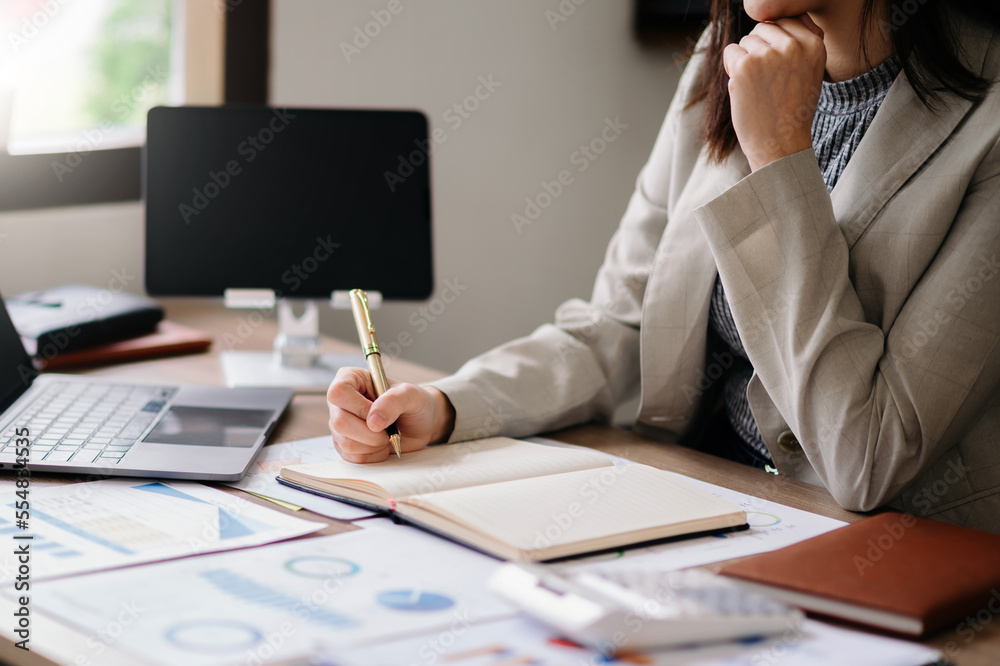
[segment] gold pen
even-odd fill
[[[354,289],[349,292],[351,304],[362,348],[367,361],[377,397],[386,392],[389,387],[382,363],[380,351],[370,313],[366,291],[359,289]],[[394,422],[386,428],[393,449],[398,457],[401,457],[401,438],[397,427]]]

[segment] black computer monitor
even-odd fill
[[[154,296],[222,296],[226,289],[272,289],[279,298],[329,300],[332,292],[360,288],[379,292],[387,300],[422,300],[431,296],[433,281],[428,123],[424,114],[413,111],[278,108],[262,107],[156,107],[149,111],[144,162],[144,189],[146,209],[146,289]]]

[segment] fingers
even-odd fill
[[[331,405],[329,425],[335,442],[339,441],[342,443],[350,441],[368,449],[383,447],[388,441],[388,436],[383,429],[372,430],[368,425],[365,420],[350,411]]]
[[[758,35],[752,33],[742,38],[739,44],[748,54],[762,54],[772,49],[773,45],[763,39]]]
[[[823,38],[823,31],[806,14],[801,17],[780,20],[774,26],[783,31],[800,46],[810,53],[820,49],[825,49]],[[802,17],[809,21],[810,26],[803,22]]]
[[[384,430],[373,431],[367,426],[366,422],[354,414],[331,405],[329,425],[334,444],[342,454],[346,452],[353,454],[371,454],[387,448],[389,444],[388,436]]]
[[[344,460],[349,462],[363,464],[381,462],[385,461],[389,456],[391,452],[391,448],[386,437],[386,444],[381,447],[367,447],[353,440],[347,439],[339,439],[335,433],[334,438],[335,448]],[[332,424],[330,429],[333,430]]]
[[[328,404],[348,411],[363,419],[367,418],[371,402],[368,396],[374,397],[375,392],[370,373],[366,370],[360,368],[342,367],[338,371],[327,392],[327,398]]]
[[[397,383],[374,401],[370,400],[375,394],[369,372],[359,368],[344,368],[339,371],[327,393],[330,416],[329,424],[335,447],[345,460],[359,463],[380,462],[390,455],[389,438],[384,429],[396,422],[401,434],[403,451],[413,451],[425,447],[434,424],[432,399],[426,390],[410,383]]]
[[[775,22],[761,23],[757,24],[749,35],[758,37],[778,51],[787,54],[801,51],[809,55],[825,49],[822,31],[805,13],[802,17],[782,19]],[[809,25],[803,22],[803,17],[809,21]]]
[[[422,389],[412,384],[399,384],[394,386],[373,402],[367,417],[367,426],[373,430],[382,430],[398,420],[402,415],[419,412],[426,407],[427,397]]]
[[[730,44],[723,50],[723,65],[728,75],[733,78],[734,73],[742,60],[748,56],[748,52],[741,45],[735,44]]]
[[[786,71],[796,63],[804,64],[815,76],[822,76],[826,61],[825,46],[822,38],[810,30],[799,17],[757,24],[751,32],[740,40],[739,45],[730,45],[723,53],[723,64],[730,77],[731,91],[735,81],[745,70],[747,80],[743,82],[744,86],[759,87],[761,77],[773,77],[773,72]]]
[[[822,47],[822,30],[819,35],[809,29],[800,19],[782,19],[773,23],[758,23],[745,39],[752,37],[759,38],[775,49],[784,53],[793,52],[800,48],[808,52]]]
[[[381,429],[373,432],[366,423],[372,403],[367,396],[374,396],[374,389],[369,372],[359,368],[340,368],[327,393],[327,399],[330,416],[329,425],[335,447],[344,459],[353,462],[375,462],[388,456],[389,441],[387,434]]]
[[[750,34],[743,38],[745,40],[751,37],[755,37],[761,40],[768,45],[777,49],[789,48],[796,41],[792,34],[786,28],[784,24],[780,23],[772,23],[758,23],[753,29]]]

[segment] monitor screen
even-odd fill
[[[359,288],[381,292],[386,299],[417,300],[429,298],[433,287],[429,152],[427,117],[416,111],[269,108],[265,107],[157,107],[149,111],[144,165],[144,191],[146,210],[146,288],[152,296],[221,296],[227,288],[273,289],[279,297],[329,299],[332,291]]]

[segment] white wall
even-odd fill
[[[389,0],[273,0],[271,102],[277,105],[419,108],[447,135],[432,157],[433,203],[437,289],[454,280],[464,288],[453,303],[389,304],[375,315],[383,347],[407,333],[412,344],[399,350],[404,358],[450,371],[471,356],[551,320],[555,306],[569,297],[589,297],[593,277],[653,142],[679,76],[673,51],[644,52],[631,37],[632,2],[620,0],[525,0],[399,0],[399,14],[388,14]],[[525,213],[526,198],[543,192],[541,181],[554,181],[561,170],[570,171],[573,181],[537,219],[518,234],[510,215]],[[585,171],[571,161],[579,147],[599,137],[607,119],[617,119],[628,126]],[[323,330],[348,340],[356,336],[349,312],[324,312]],[[452,108],[474,94],[482,76],[500,84],[484,101],[469,100],[468,118],[460,118]],[[387,23],[364,47],[345,55],[342,43],[353,46],[358,29],[376,33],[372,10]],[[549,21],[560,6],[576,10],[553,28]]]
[[[104,287],[110,285],[141,294],[143,290],[143,211],[140,202],[123,203],[56,209],[46,209],[0,214],[0,292],[5,296],[75,282]]]

